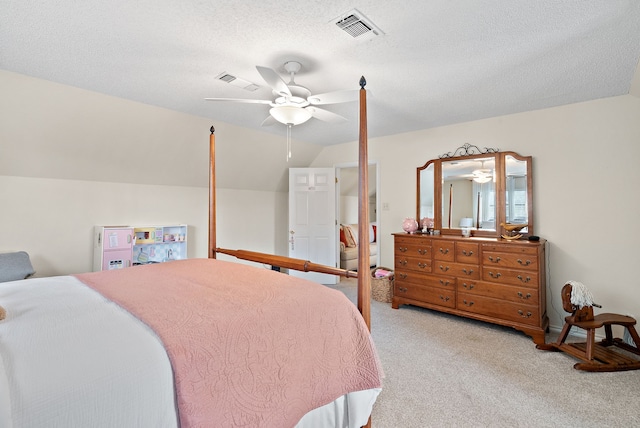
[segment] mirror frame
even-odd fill
[[[422,172],[432,165],[434,169],[433,207],[434,211],[434,230],[439,230],[441,235],[452,235],[461,236],[461,229],[457,227],[443,229],[442,184],[442,162],[469,160],[494,157],[495,163],[496,179],[495,183],[496,205],[496,229],[492,230],[471,229],[471,236],[482,237],[499,238],[505,233],[500,224],[506,222],[506,156],[513,156],[516,160],[526,162],[527,211],[528,226],[526,232],[522,232],[523,237],[534,235],[532,156],[522,156],[516,152],[508,151],[501,152],[497,149],[487,149],[483,151],[472,145],[466,144],[454,152],[442,155],[437,159],[428,160],[423,166],[417,168],[416,177],[417,188],[416,195],[416,220],[420,220],[421,194],[420,178]]]

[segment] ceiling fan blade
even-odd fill
[[[268,85],[277,93],[282,96],[292,96],[291,92],[286,83],[282,79],[273,69],[267,67],[257,66],[256,67],[257,70]]]
[[[273,116],[269,115],[261,124],[261,126],[270,126],[275,124],[278,123],[276,119]]]
[[[340,123],[345,122],[348,120],[342,116],[324,109],[319,108],[311,106],[304,108],[311,113],[313,117],[322,121],[333,123]]]
[[[271,105],[273,103],[269,100],[263,100],[247,99],[225,98],[205,98],[205,100],[210,101],[236,102],[240,103],[261,104]]]
[[[321,94],[310,95],[307,99],[311,105],[316,105],[331,104],[349,102],[357,101],[359,98],[359,90],[344,90],[331,92]]]

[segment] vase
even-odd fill
[[[418,224],[416,220],[414,218],[408,217],[403,222],[402,227],[405,232],[409,233],[413,233],[417,231],[418,229]]]

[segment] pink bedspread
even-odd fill
[[[151,327],[163,342],[173,365],[181,427],[243,426],[252,427],[293,427],[306,412],[332,401],[348,392],[380,387],[382,373],[370,335],[357,309],[342,293],[324,286],[265,269],[211,259],[191,259],[125,269],[76,275],[81,281],[124,308]]]

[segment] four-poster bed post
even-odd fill
[[[215,130],[214,126],[211,126],[210,131],[210,155],[209,164],[210,168],[209,175],[209,229],[208,233],[209,239],[208,254],[208,258],[216,258],[216,250],[215,252],[216,244],[216,196],[215,173]]]
[[[357,305],[370,331],[370,310],[371,288],[371,275],[369,274],[370,264],[370,246],[362,243],[369,242],[369,207],[368,184],[368,150],[367,127],[366,92],[364,88],[366,81],[363,75],[360,80],[360,99],[359,118],[360,122],[359,131],[359,202],[358,233],[361,245],[358,245],[358,271],[360,274],[358,277],[358,284]]]

